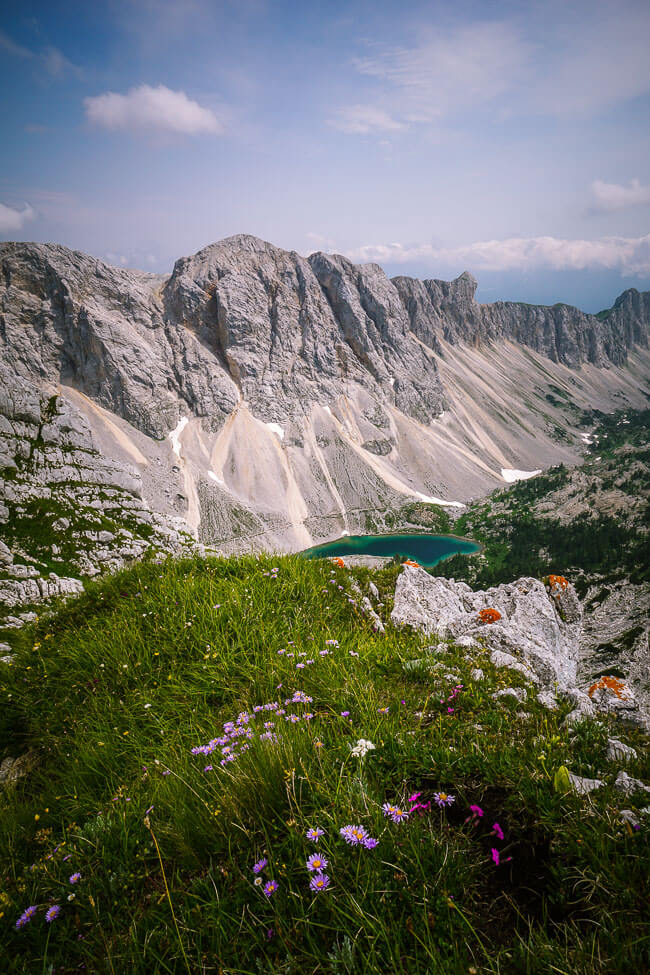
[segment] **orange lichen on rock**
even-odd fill
[[[569,584],[568,580],[564,577],[559,575],[552,574],[548,576],[548,584],[552,590],[558,590],[562,591],[566,590]]]
[[[342,558],[339,557],[335,557],[331,559],[335,564],[342,568],[345,568],[345,563]]]
[[[403,563],[401,564],[406,565],[407,565],[415,567],[420,567],[418,562],[415,561],[410,559],[405,559]]]
[[[479,621],[486,624],[491,624],[501,619],[501,614],[499,611],[492,608],[486,608],[479,611],[478,616]]]
[[[623,680],[612,676],[606,675],[599,678],[588,690],[588,694],[591,698],[597,690],[604,689],[610,690],[615,694],[617,698],[622,699],[627,696],[626,693],[627,689]]]

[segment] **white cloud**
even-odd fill
[[[51,77],[58,80],[63,78],[67,75],[82,76],[82,72],[80,68],[72,63],[61,51],[54,47],[48,46],[41,52],[34,51],[13,41],[8,35],[0,31],[0,50],[5,51],[8,55],[19,58],[39,66]]]
[[[13,231],[21,230],[25,223],[36,216],[35,212],[29,204],[25,204],[22,210],[18,210],[4,204],[0,203],[0,233],[9,233]]]
[[[429,244],[407,245],[396,243],[381,245],[366,245],[346,252],[346,256],[353,260],[362,262],[397,263],[417,262],[442,267],[463,265],[471,270],[497,271],[568,270],[615,270],[626,276],[650,274],[650,235],[637,238],[608,237],[595,240],[568,240],[551,237],[517,238],[477,242],[453,248],[439,248]]]
[[[412,48],[378,48],[373,55],[356,59],[353,63],[361,75],[377,80],[375,103],[340,108],[329,122],[349,134],[395,131],[414,123],[431,123],[468,106],[482,105],[511,88],[519,76],[528,56],[529,47],[514,26],[504,22],[477,22],[448,31],[430,32],[426,38]]]
[[[360,73],[388,82],[397,88],[404,118],[408,121],[431,121],[465,105],[483,103],[506,91],[526,61],[529,48],[513,25],[503,22],[476,22],[445,33],[437,31],[413,48],[388,49],[372,57],[357,59],[355,63]]]
[[[591,185],[596,210],[610,211],[627,209],[650,204],[650,185],[643,186],[638,179],[631,179],[628,185],[609,183],[599,180],[594,180]]]
[[[354,105],[337,110],[334,116],[329,120],[329,124],[347,134],[368,134],[379,132],[399,131],[405,126],[391,117],[386,111],[379,107],[370,105]]]
[[[109,129],[160,130],[190,135],[205,133],[220,134],[223,130],[222,124],[211,110],[200,105],[191,99],[182,91],[174,91],[162,85],[156,87],[143,85],[131,89],[124,95],[112,92],[84,99],[87,118],[93,123]]]

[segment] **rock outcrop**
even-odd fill
[[[631,722],[647,726],[649,718],[641,709],[630,688],[621,680],[603,679],[598,687],[581,687],[579,679],[580,645],[582,610],[573,586],[566,584],[559,588],[528,577],[483,591],[474,591],[465,583],[430,575],[422,568],[406,566],[398,577],[391,620],[396,626],[410,626],[423,632],[470,647],[474,646],[488,649],[492,665],[518,671],[534,686],[540,700],[548,706],[553,706],[558,695],[567,698],[575,706],[567,720],[572,721],[597,712],[617,714]]]

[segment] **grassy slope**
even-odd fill
[[[8,755],[32,751],[33,771],[0,795],[0,955],[3,972],[200,973],[550,972],[573,973],[638,973],[650,964],[645,894],[650,867],[645,828],[637,833],[619,821],[620,807],[643,806],[643,796],[625,800],[610,787],[617,768],[606,763],[606,726],[586,721],[570,739],[559,713],[544,711],[530,694],[525,711],[490,696],[499,686],[526,684],[520,674],[495,670],[484,653],[452,647],[423,659],[423,638],[407,632],[374,633],[355,605],[349,573],[323,563],[250,558],[144,564],[88,586],[88,593],[19,635],[16,661],[0,673],[0,742]],[[287,699],[299,689],[314,701],[285,708],[301,717],[295,726],[276,716],[281,742],[253,740],[238,760],[220,769],[220,754],[192,755],[191,748],[220,734],[223,723],[248,710],[250,727],[260,730],[272,712],[252,713],[254,705]],[[447,811],[434,807],[398,826],[382,816],[383,802],[401,803],[416,790],[426,804],[442,789],[457,797]],[[608,784],[589,800],[554,791],[553,774],[563,763],[580,775],[604,774]],[[316,848],[328,858],[331,887],[312,894],[304,861]],[[374,851],[346,846],[337,831],[347,823],[363,825],[380,843]],[[641,754],[629,772],[648,778],[650,765],[641,732],[616,729]],[[262,856],[269,859],[262,879],[278,881],[279,889],[268,900],[254,883],[252,864]],[[374,574],[388,612],[398,568]],[[361,737],[377,746],[362,760],[351,757],[350,747]],[[30,905],[39,905],[34,919],[17,932],[15,920]],[[304,831],[317,825],[326,831],[319,848],[308,843]],[[61,905],[61,916],[49,926],[43,914],[53,904]],[[484,817],[467,822],[471,803],[483,807]],[[469,671],[480,664],[487,679],[472,683]],[[490,850],[512,859],[495,866]],[[496,820],[504,830],[503,842],[491,830]],[[370,574],[357,573],[363,588]]]

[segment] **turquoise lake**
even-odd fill
[[[348,536],[306,550],[299,554],[306,558],[341,557],[355,555],[366,555],[380,557],[404,556],[412,559],[427,568],[433,567],[442,560],[457,553],[470,554],[480,551],[480,545],[467,539],[448,535],[416,534],[385,534],[383,535]]]

